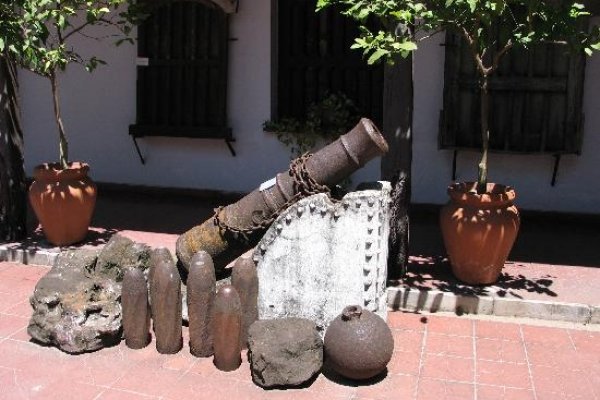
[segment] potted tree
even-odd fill
[[[128,0],[63,0],[59,1],[37,0],[17,0],[3,6],[3,14],[7,17],[0,26],[0,52],[6,52],[22,67],[48,80],[51,91],[55,122],[58,130],[59,152],[58,162],[48,163],[37,166],[34,171],[34,180],[29,191],[30,202],[49,242],[60,247],[81,241],[85,238],[92,217],[96,196],[96,186],[88,176],[89,166],[82,162],[71,162],[69,158],[69,146],[62,118],[60,104],[59,77],[71,63],[83,65],[90,72],[105,62],[95,57],[85,58],[73,47],[72,40],[77,34],[90,37],[86,30],[94,26],[104,26],[114,29],[118,38],[117,44],[133,40],[128,37],[134,23],[142,15],[138,7],[128,4]]]
[[[590,31],[581,27],[580,21],[589,14],[583,5],[574,1],[558,0],[445,0],[441,1],[377,0],[367,2],[359,0],[319,0],[318,9],[335,3],[344,6],[346,15],[364,21],[371,16],[377,18],[385,29],[371,32],[364,24],[353,47],[364,51],[370,64],[384,58],[390,61],[398,54],[404,56],[417,48],[417,42],[441,31],[451,30],[461,35],[468,45],[479,77],[481,134],[482,138],[482,156],[478,166],[477,181],[456,183],[449,186],[450,203],[441,210],[440,221],[442,233],[454,274],[460,279],[470,284],[489,284],[496,281],[512,247],[519,228],[519,215],[513,203],[515,192],[511,187],[488,182],[488,159],[490,132],[489,126],[490,104],[489,82],[506,54],[515,47],[528,47],[545,43],[563,43],[573,51],[584,51],[588,54],[600,49],[598,26]],[[494,26],[506,27],[502,35],[494,35]],[[423,36],[415,35],[419,31],[427,32]]]

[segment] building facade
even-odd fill
[[[142,71],[151,61],[134,45],[113,46],[109,41],[97,42],[84,37],[77,38],[84,49],[106,61],[107,65],[90,74],[74,65],[61,76],[62,102],[64,121],[70,141],[71,159],[89,162],[93,179],[102,182],[172,188],[187,188],[247,192],[286,168],[289,162],[289,150],[270,133],[263,132],[262,123],[271,118],[281,103],[279,52],[280,15],[271,0],[240,0],[238,11],[227,16],[226,47],[202,50],[215,57],[224,57],[226,67],[225,84],[219,83],[222,75],[210,73],[218,64],[196,65],[207,84],[198,83],[198,75],[174,74],[163,88],[165,77],[156,76],[140,90]],[[513,186],[517,192],[517,203],[522,209],[600,214],[600,97],[600,56],[595,55],[586,59],[583,87],[581,154],[563,154],[557,169],[552,151],[541,154],[492,154],[489,162],[490,180]],[[440,112],[444,108],[445,36],[440,34],[421,43],[414,57],[413,202],[441,204],[447,201],[446,188],[454,176],[458,180],[475,180],[479,153],[461,150],[454,161],[454,151],[439,148]],[[58,159],[58,145],[48,82],[24,71],[20,75],[25,145],[26,170],[30,173],[37,164]],[[174,11],[175,21],[169,29],[184,38],[190,26],[200,30],[204,16],[197,14],[197,20],[184,11]],[[373,160],[352,178],[356,182],[379,179],[379,160]],[[198,125],[197,134],[191,129],[164,129],[169,123]],[[173,100],[161,90],[168,87],[179,91],[179,100]],[[130,132],[142,132],[136,140],[145,163],[141,162]],[[188,48],[201,49],[201,43],[192,43]],[[160,47],[160,39],[149,39],[145,48],[153,41]],[[210,104],[208,108],[199,111],[197,104]],[[183,53],[187,50],[173,47],[169,51]],[[307,103],[307,97],[316,95],[303,93],[305,98],[297,101]],[[215,30],[208,33],[218,35],[218,27],[211,25]],[[373,105],[378,92],[372,89]],[[596,16],[591,23],[600,23]]]

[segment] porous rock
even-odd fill
[[[306,318],[316,323],[322,336],[333,319],[349,304],[357,304],[385,319],[387,315],[386,296],[387,265],[391,190],[389,183],[379,182],[368,189],[349,193],[339,202],[333,203],[326,194],[317,194],[301,200],[283,212],[273,223],[257,246],[254,256],[259,279],[258,307],[259,319],[267,319],[293,317]]]
[[[278,319],[257,321],[250,326],[248,337],[248,353],[253,381],[258,385],[266,388],[277,387],[298,386],[308,381],[321,370],[323,363],[323,343],[315,325],[312,321],[300,318],[284,318]]]
[[[34,309],[28,328],[28,333],[33,339],[48,345],[54,345],[67,353],[78,353],[96,350],[108,345],[118,343],[121,338],[121,307],[119,301],[122,286],[117,282],[95,274],[96,252],[85,250],[61,253],[53,267],[38,283],[29,301]]]
[[[93,351],[118,343],[122,336],[121,282],[124,268],[130,267],[145,268],[149,248],[115,234],[99,255],[96,251],[83,249],[61,253],[50,271],[38,282],[30,299],[33,311],[28,328],[28,334],[37,341],[49,345],[53,345],[68,353],[79,353]]]
[[[112,236],[110,240],[105,246],[100,253],[96,265],[96,274],[121,282],[126,268],[140,268],[145,271],[149,268],[151,250],[149,246],[141,243],[137,243],[126,237],[117,234]]]

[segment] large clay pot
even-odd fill
[[[89,167],[86,163],[72,162],[67,169],[61,169],[58,164],[44,164],[37,166],[34,170],[34,180],[29,190],[29,198],[34,211],[42,227],[47,240],[57,246],[64,246],[82,241],[86,236],[95,205],[97,190],[96,186],[88,176]]]
[[[339,374],[350,379],[362,380],[371,378],[383,372],[391,359],[394,347],[394,341],[390,329],[384,320],[377,315],[356,305],[346,307],[341,314],[332,321],[327,330],[324,340],[324,350],[326,361],[331,368]]]
[[[443,207],[440,214],[440,223],[443,238],[453,272],[458,279],[469,284],[492,284],[497,280],[506,261],[516,238],[520,224],[519,212],[512,202],[515,198],[515,191],[510,187],[492,183],[488,184],[486,193],[477,195],[475,182],[454,183],[447,188],[451,201]]]

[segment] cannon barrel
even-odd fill
[[[177,255],[185,269],[189,270],[190,261],[194,254],[202,249],[212,256],[217,275],[229,263],[256,244],[277,215],[296,201],[336,184],[363,166],[374,157],[384,155],[388,150],[387,143],[372,121],[363,117],[354,128],[311,156],[294,160],[289,171],[280,173],[274,178],[264,183],[257,189],[235,203],[218,210],[214,217],[184,233],[177,240],[176,249]]]

